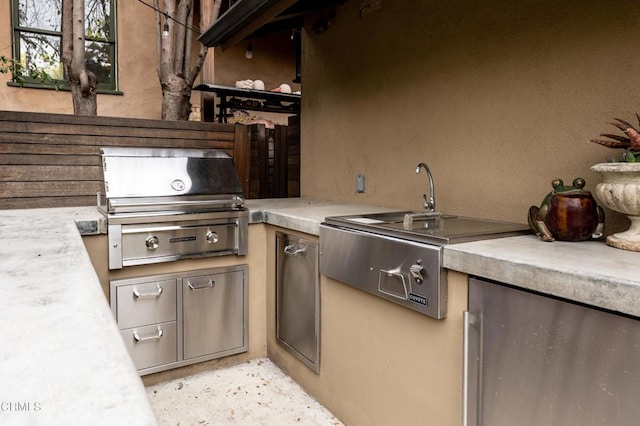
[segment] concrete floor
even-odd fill
[[[160,425],[217,425],[278,426],[293,425],[316,426],[339,426],[344,424],[301,389],[291,378],[286,375],[268,359],[262,358],[226,368],[216,370],[147,387],[147,394]]]

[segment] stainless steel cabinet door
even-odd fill
[[[465,332],[466,400],[466,424],[489,426],[572,426],[595,425],[637,426],[640,418],[640,321],[634,319],[472,278],[469,289],[469,311],[466,315]]]
[[[317,242],[307,239],[277,232],[277,250],[276,306],[277,338],[291,353],[316,372],[319,372],[320,330],[320,299],[318,261],[318,246]]]
[[[246,282],[242,270],[224,273],[182,278],[184,343],[184,359],[190,359],[244,347],[246,342],[245,323],[246,317],[245,290]]]

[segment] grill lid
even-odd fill
[[[105,195],[108,212],[123,211],[141,211],[207,209],[240,206],[243,202],[240,180],[231,157],[223,151],[217,150],[150,148],[120,148],[101,148]]]

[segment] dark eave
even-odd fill
[[[301,28],[305,16],[318,12],[343,1],[335,0],[324,1],[312,0],[239,0],[229,9],[198,38],[205,46],[212,47],[220,46],[225,49],[246,39],[256,38],[283,31]]]

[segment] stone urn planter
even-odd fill
[[[627,215],[631,221],[631,225],[628,230],[608,236],[605,242],[610,246],[627,250],[640,251],[640,163],[604,163],[592,165],[591,170],[600,173],[603,177],[603,182],[598,184],[594,194],[601,204],[613,210]]]

